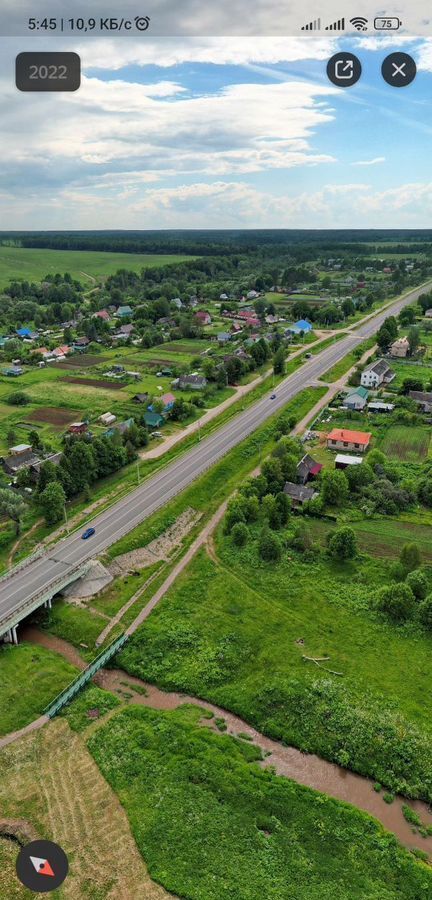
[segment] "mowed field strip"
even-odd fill
[[[80,736],[72,731],[64,720],[58,720],[38,732],[3,750],[0,756],[0,801],[3,817],[20,818],[25,814],[40,836],[57,841],[66,851],[70,864],[70,871],[59,896],[73,900],[81,900],[85,897],[115,900],[160,900],[169,896],[163,889],[152,882],[134,841],[126,815],[116,796],[103,777]],[[10,897],[16,878],[12,866],[7,878],[3,872],[3,882],[8,891],[1,896]]]

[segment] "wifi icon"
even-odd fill
[[[359,16],[351,19],[350,22],[357,31],[367,31],[367,27],[368,19],[363,17]]]

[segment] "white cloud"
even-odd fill
[[[386,162],[386,158],[382,156],[380,157],[376,157],[372,159],[368,160],[359,160],[351,163],[352,166],[372,166]]]
[[[311,143],[316,129],[333,120],[334,114],[328,109],[326,98],[336,90],[330,85],[314,85],[303,82],[286,82],[274,84],[234,84],[208,96],[190,96],[174,82],[145,85],[114,80],[106,81],[84,76],[80,92],[65,95],[61,105],[50,95],[14,95],[14,104],[4,99],[2,115],[2,165],[37,167],[43,173],[47,161],[60,166],[65,180],[70,166],[79,181],[110,173],[133,171],[144,173],[149,178],[174,173],[206,173],[217,177],[231,172],[246,173],[334,162],[333,155],[314,152]],[[22,130],[31,135],[31,141],[22,141]]]

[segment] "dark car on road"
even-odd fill
[[[82,539],[86,540],[87,539],[91,537],[91,536],[95,534],[95,528],[91,527],[88,527],[82,535]]]
[[[272,400],[276,399],[276,395],[274,392],[270,397],[271,401]]]

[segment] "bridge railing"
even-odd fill
[[[58,695],[54,699],[44,710],[44,714],[51,718],[55,717],[62,708],[73,699],[73,698],[93,677],[105,664],[113,656],[121,649],[128,639],[128,634],[123,634],[116,639],[107,647]]]
[[[59,590],[68,584],[72,577],[81,571],[84,571],[84,566],[88,567],[87,560],[72,568],[66,573],[32,596],[29,600],[10,611],[0,619],[0,637],[10,626],[10,621],[16,624],[37,607],[38,601],[44,598],[49,593],[51,598]],[[18,614],[18,621],[14,621],[15,614]]]
[[[38,548],[38,549],[11,568],[7,572],[0,576],[0,584],[7,581],[20,571],[25,568],[32,563],[42,556],[43,556],[46,551],[46,548]]]

